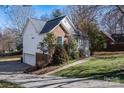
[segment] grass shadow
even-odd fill
[[[121,83],[124,83],[124,70],[118,70],[114,71],[105,73],[95,73],[91,75],[89,75],[88,79],[93,79],[102,80],[113,81],[117,81]]]

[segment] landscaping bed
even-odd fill
[[[96,79],[103,80],[114,81],[123,83],[124,81],[124,56],[122,53],[121,55],[119,54],[120,55],[116,54],[118,55],[106,56],[108,55],[104,56],[98,56],[93,58],[87,62],[79,65],[74,66],[64,70],[58,72],[53,74],[54,75],[58,76],[71,77],[77,77],[82,78],[87,77],[91,79]]]
[[[56,65],[52,65],[42,68],[33,67],[29,68],[24,71],[26,73],[37,74],[38,75],[47,73],[62,67],[69,64],[76,62],[78,60],[70,60],[70,61],[63,64]]]

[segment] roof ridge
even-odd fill
[[[66,17],[65,14],[64,16],[60,16],[49,20],[46,22],[52,21],[57,19]]]
[[[31,18],[33,17],[29,18],[30,19],[41,21],[46,22],[48,22],[37,18]]]

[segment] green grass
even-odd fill
[[[124,83],[124,55],[120,54],[122,55],[118,54],[120,55],[105,56],[101,56],[92,58],[92,59],[85,63],[74,66],[64,70],[60,71],[56,73],[54,73],[54,75],[68,77],[89,77],[91,80],[91,78],[94,79],[106,80],[119,82]]]
[[[21,88],[19,85],[11,83],[12,82],[8,82],[6,81],[0,80],[0,88]]]

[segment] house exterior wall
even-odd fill
[[[58,26],[52,31],[56,37],[63,36],[65,36],[65,32],[62,30],[60,26]]]
[[[45,36],[45,34],[39,35],[39,33],[37,33],[35,28],[29,20],[29,22],[27,26],[24,31],[23,38],[23,62],[28,64],[34,66],[36,62],[34,61],[36,61],[35,56],[36,56],[36,52],[40,52],[41,51],[37,49],[39,42],[43,40]],[[34,56],[34,57],[31,56],[35,55]],[[30,61],[32,62],[29,62]]]
[[[66,42],[68,42],[68,38],[65,37],[65,33],[61,27],[59,26],[58,26],[52,31],[57,39],[57,37],[63,37],[64,40],[63,43]]]
[[[39,42],[43,40],[45,36],[45,34],[38,35],[40,34],[38,33],[37,33],[35,29],[32,25],[30,21],[26,28],[23,36],[23,51],[24,53],[33,54],[33,55],[37,52],[35,51],[39,51],[37,48],[37,47],[39,43]]]
[[[82,51],[82,52],[85,57],[89,57],[90,55],[90,49],[89,51],[90,45],[89,40],[86,38],[78,38],[78,49]]]
[[[74,29],[72,25],[66,17],[62,20],[62,25],[67,29],[70,34],[75,34],[75,33]]]

